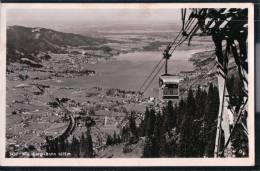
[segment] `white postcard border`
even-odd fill
[[[254,7],[253,3],[137,3],[130,4],[124,3],[117,3],[113,4],[109,3],[105,4],[99,3],[90,3],[86,4],[80,3],[69,4],[58,3],[54,4],[46,3],[42,4],[38,3],[31,4],[27,3],[22,4],[14,3],[0,3],[0,19],[1,25],[0,29],[1,33],[0,36],[1,40],[0,49],[0,76],[1,80],[0,89],[0,96],[1,98],[0,109],[0,166],[98,166],[173,166],[254,166],[255,162],[255,88],[254,74],[255,70],[254,60]],[[248,106],[249,112],[248,119],[249,141],[249,158],[151,158],[112,158],[110,159],[96,158],[91,159],[81,158],[5,158],[5,153],[6,113],[6,56],[6,10],[19,8],[28,9],[26,8],[42,9],[105,9],[109,8],[114,9],[119,9],[130,8],[134,9],[165,8],[169,9],[172,8],[211,8],[248,8],[248,59],[249,69],[248,76],[249,84],[248,82],[249,98]]]

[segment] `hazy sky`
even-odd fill
[[[62,29],[65,27],[75,27],[84,25],[85,27],[89,26],[98,25],[128,25],[135,24],[152,25],[169,24],[180,23],[180,9],[65,9],[7,9],[7,25],[20,25],[36,27],[46,27],[56,29]]]

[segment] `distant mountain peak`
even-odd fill
[[[32,31],[33,32],[40,32],[42,28],[40,27],[35,27],[37,28],[33,28]]]
[[[7,60],[13,57],[9,54],[15,54],[16,50],[24,54],[37,54],[40,52],[44,52],[63,53],[66,51],[66,47],[88,46],[97,46],[106,43],[105,39],[91,37],[83,36],[78,34],[61,32],[50,29],[39,27],[28,27],[16,25],[7,27]],[[11,61],[16,61],[16,59],[12,59]],[[17,55],[12,55],[16,56],[17,59]]]

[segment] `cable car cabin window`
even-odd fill
[[[176,84],[169,84],[171,85],[166,85],[163,90],[163,95],[166,96],[164,95],[178,96],[178,85]]]
[[[166,84],[165,87],[168,88],[178,89],[178,84]]]
[[[178,96],[178,89],[168,88],[164,88],[163,93],[164,97],[165,95],[169,95]]]
[[[180,97],[176,96],[163,96],[163,99],[178,99]]]

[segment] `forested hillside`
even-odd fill
[[[208,92],[198,87],[196,91],[189,90],[187,99],[182,99],[179,103],[174,106],[170,100],[167,105],[161,112],[163,113],[157,112],[153,109],[149,109],[147,108],[144,119],[139,128],[142,134],[139,136],[145,136],[145,144],[143,152],[143,157],[205,157],[203,156],[213,157],[216,128],[219,101],[218,96],[218,89],[211,84],[208,90]]]

